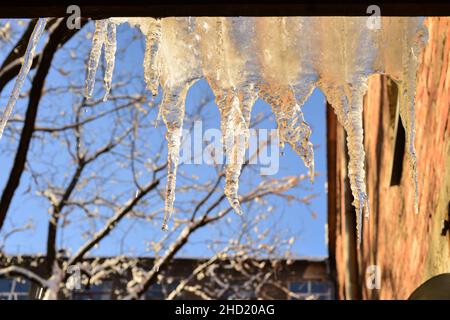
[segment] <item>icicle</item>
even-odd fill
[[[416,215],[419,211],[418,202],[418,190],[417,167],[417,161],[415,148],[414,143],[415,132],[414,119],[414,97],[415,89],[412,89],[410,84],[406,83],[400,83],[399,88],[400,100],[399,98],[400,108],[400,117],[406,132],[406,149],[409,162],[410,170],[410,175],[414,185],[414,208]]]
[[[160,111],[167,128],[166,138],[168,142],[168,170],[165,205],[165,211],[162,229],[168,231],[168,222],[174,210],[174,206],[177,168],[179,160],[179,154],[185,109],[185,101],[187,92],[191,86],[201,77],[199,59],[195,45],[196,45],[194,29],[196,21],[192,18],[166,18],[161,24],[161,44],[158,55],[164,68],[161,68],[161,81],[164,93],[162,102],[160,107]]]
[[[241,106],[241,111],[244,122],[244,131],[243,133],[245,141],[245,149],[248,148],[250,137],[251,113],[254,105],[258,97],[257,91],[253,84],[251,84],[242,88],[239,94],[239,100],[242,101]]]
[[[363,97],[367,88],[367,79],[371,73],[372,75],[378,52],[376,47],[377,31],[368,28],[366,19],[361,17],[351,18],[336,17],[331,19],[323,18],[317,18],[316,22],[321,26],[320,33],[330,30],[334,30],[324,38],[322,44],[323,48],[327,49],[324,55],[320,56],[319,69],[321,87],[336,112],[338,120],[343,126],[347,134],[347,147],[349,155],[348,172],[353,199],[353,205],[356,209],[357,231],[358,246],[361,242],[363,215],[369,219],[369,204],[366,190],[364,165],[365,161],[363,121]],[[327,72],[332,68],[332,72]]]
[[[115,64],[115,56],[117,47],[116,38],[116,23],[111,21],[107,21],[107,29],[105,45],[105,54],[106,68],[104,78],[104,84],[105,92],[104,96],[103,101],[107,100],[109,93],[111,89],[112,78]],[[94,79],[95,81],[95,74]]]
[[[257,94],[250,88],[241,88],[245,91],[238,95],[234,90],[226,94],[225,99],[218,99],[218,104],[221,114],[221,127],[226,158],[225,183],[225,188],[224,192],[231,206],[237,214],[242,215],[243,213],[240,205],[238,192],[239,186],[239,179],[244,162],[246,150],[248,146],[250,138],[250,121],[252,108],[257,98]]]
[[[236,92],[232,91],[222,97],[218,97],[217,103],[221,113],[221,119],[222,139],[226,157],[225,184],[225,190],[224,192],[231,206],[237,214],[242,215],[242,210],[239,201],[238,193],[239,179],[242,166],[244,162],[245,150],[249,135],[246,122],[239,106],[239,100]]]
[[[242,213],[238,199],[238,182],[248,141],[251,110],[258,95],[270,104],[276,117],[281,143],[287,142],[298,153],[308,169],[312,181],[314,175],[314,157],[313,146],[310,140],[311,129],[305,121],[302,107],[315,87],[320,87],[333,107],[339,121],[347,131],[347,142],[350,158],[348,172],[357,215],[359,240],[362,227],[362,216],[368,217],[369,209],[365,181],[362,115],[362,101],[369,75],[376,73],[388,74],[400,85],[400,115],[407,132],[407,150],[415,187],[415,206],[417,211],[418,194],[415,151],[414,146],[414,102],[417,59],[424,41],[423,18],[382,17],[382,25],[380,30],[368,28],[367,17],[194,17],[176,18],[171,17],[158,20],[151,18],[122,18],[133,25],[139,25],[146,38],[146,49],[144,59],[144,71],[147,87],[155,96],[160,80],[164,94],[161,113],[168,128],[167,139],[169,143],[169,172],[164,223],[164,229],[173,210],[176,171],[186,92],[191,84],[202,76],[206,78],[214,94],[221,113],[221,123],[225,152],[227,157],[225,194],[236,212]],[[99,57],[105,40],[106,28],[105,21],[97,21],[88,69],[87,96],[92,94]],[[105,89],[109,92],[113,65],[108,64],[105,79]],[[108,28],[108,39],[106,45],[107,63],[114,53],[109,38],[113,33]]]
[[[217,103],[221,113],[221,127],[226,158],[225,183],[225,188],[224,192],[233,210],[240,215],[244,214],[240,205],[238,192],[239,186],[239,179],[245,159],[245,155],[250,139],[250,132],[251,110],[257,98],[257,95],[252,86],[242,87],[242,91],[239,95],[233,90],[227,93],[224,99],[218,99]]]
[[[405,20],[407,25],[404,31],[405,35],[402,40],[402,44],[403,52],[402,56],[403,68],[403,80],[400,86],[400,115],[407,133],[406,138],[407,152],[410,165],[410,175],[414,185],[414,208],[416,215],[419,211],[419,196],[417,170],[417,161],[414,143],[415,133],[415,105],[416,81],[416,74],[418,63],[418,58],[421,49],[427,38],[427,33],[425,27],[423,27],[423,17],[418,20]]]
[[[243,213],[239,201],[238,188],[239,190],[239,179],[245,158],[246,149],[248,148],[250,137],[250,132],[249,128],[252,108],[257,98],[256,93],[252,91],[241,94],[241,100],[233,93],[226,96],[230,99],[231,97],[231,102],[227,102],[223,104],[219,104],[221,112],[221,125],[227,162],[225,175],[226,179],[224,192],[231,206],[237,214],[242,215]]]
[[[26,51],[24,55],[22,65],[18,75],[15,82],[6,107],[0,120],[0,140],[2,137],[3,133],[20,93],[25,80],[31,68],[35,53],[36,48],[43,33],[47,22],[47,18],[40,18],[37,22],[35,26],[27,46]]]
[[[226,108],[221,107],[222,121],[222,128],[226,127],[226,130],[222,129],[222,135],[230,137],[227,142],[232,144],[224,145],[227,158],[226,173],[225,194],[231,206],[237,214],[242,215],[243,213],[239,200],[239,179],[245,160],[246,151],[249,145],[250,137],[250,132],[251,114],[253,106],[258,96],[258,90],[255,84],[259,82],[258,67],[256,56],[251,53],[255,51],[254,35],[255,31],[254,24],[254,18],[250,18],[235,17],[229,19],[225,25],[222,25],[226,34],[220,41],[227,41],[224,45],[224,49],[228,49],[227,59],[223,60],[224,66],[228,71],[229,80],[234,89],[230,91],[228,95],[231,100],[229,116],[226,115]]]
[[[317,49],[311,41],[297,41],[296,46],[299,57],[299,70],[294,79],[290,81],[293,89],[296,103],[291,112],[292,117],[288,126],[292,128],[295,133],[292,138],[296,140],[294,149],[301,157],[305,165],[309,170],[310,182],[313,183],[315,174],[314,152],[314,148],[310,138],[312,131],[310,127],[304,119],[303,113],[301,109],[307,100],[311,95],[317,83],[318,77],[317,72],[314,68],[315,64],[310,62],[315,60],[314,56],[317,54]],[[310,18],[290,18],[291,23],[298,24],[301,34],[307,33],[313,35],[312,31],[313,25]]]
[[[347,148],[349,156],[348,170],[347,174],[350,181],[350,186],[354,200],[352,205],[356,208],[357,232],[357,238],[358,246],[361,242],[363,211],[365,219],[368,219],[370,212],[368,199],[366,191],[364,163],[365,161],[365,154],[363,141],[364,137],[362,117],[363,113],[363,98],[366,87],[366,81],[360,80],[360,86],[352,90],[348,86],[345,88],[322,87],[337,116],[339,122],[345,129],[347,136]]]
[[[295,35],[303,33],[303,21],[299,18],[278,17],[280,18],[264,18],[259,20],[258,29],[258,34],[260,46],[259,51],[263,54],[259,55],[264,81],[261,85],[260,96],[270,105],[276,117],[280,141],[282,143],[289,143],[294,150],[301,158],[309,171],[310,181],[313,182],[314,176],[314,157],[313,146],[309,139],[312,131],[304,119],[301,107],[313,91],[316,79],[313,69],[307,65],[310,61],[305,61],[310,53],[305,48],[301,48],[295,39]]]
[[[167,231],[168,229],[168,222],[173,212],[174,208],[177,166],[179,161],[179,154],[181,143],[181,139],[185,109],[184,104],[188,86],[181,86],[174,88],[166,88],[161,106],[161,113],[164,121],[167,128],[166,139],[168,143],[168,170],[166,190],[165,211],[162,227],[162,230]]]
[[[253,30],[253,18],[244,18],[234,17],[232,18],[198,18],[198,24],[201,52],[206,54],[202,55],[203,71],[216,97],[216,101],[221,114],[222,141],[226,157],[225,176],[225,194],[231,206],[238,215],[243,213],[240,205],[238,192],[239,178],[245,157],[245,152],[249,142],[249,130],[252,107],[257,98],[257,90],[255,85],[257,81],[257,70],[255,59],[249,52],[253,52],[253,42],[248,40],[252,38]],[[213,54],[207,53],[213,50]]]
[[[347,118],[347,121],[344,126],[347,133],[347,143],[349,155],[348,174],[350,182],[350,185],[354,199],[353,204],[356,209],[357,215],[357,240],[359,245],[361,242],[363,210],[367,219],[369,216],[369,211],[368,200],[366,192],[365,175],[364,165],[365,155],[363,140],[364,138],[362,114],[363,112],[363,97],[364,93],[363,89],[356,89],[348,98],[350,111]]]
[[[158,93],[158,87],[159,83],[160,71],[157,60],[158,51],[161,38],[161,21],[159,20],[151,19],[147,26],[146,35],[146,46],[144,58],[144,77],[147,85],[147,89],[151,91],[155,97]]]
[[[292,90],[288,88],[278,88],[274,91],[268,93],[262,86],[261,96],[265,101],[271,105],[273,113],[275,114],[278,127],[280,140],[290,144],[293,149],[301,158],[308,169],[311,183],[314,181],[314,153],[313,146],[309,139],[311,133],[311,129],[305,121],[300,106],[297,104]]]
[[[102,49],[104,42],[105,44],[106,37],[108,20],[99,20],[95,21],[95,29],[94,34],[92,40],[92,46],[88,63],[88,73],[86,83],[86,90],[85,95],[87,99],[91,98],[93,93],[96,73],[101,54]]]
[[[424,17],[394,18],[382,17],[382,31],[379,36],[378,43],[380,54],[376,65],[377,72],[385,73],[389,75],[397,82],[399,89],[400,116],[406,131],[406,149],[408,160],[410,167],[410,175],[414,185],[414,209],[417,214],[419,210],[418,203],[418,187],[416,154],[414,144],[414,137],[415,133],[414,122],[414,102],[416,87],[416,74],[418,63],[418,57],[423,46],[427,39],[427,31],[423,23]]]

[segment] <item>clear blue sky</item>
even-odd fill
[[[326,165],[326,134],[325,99],[320,90],[316,89],[303,108],[306,120],[312,128],[312,135],[311,139],[315,146],[315,162],[316,170],[320,175],[316,179],[314,185],[308,186],[309,190],[305,190],[305,194],[316,193],[317,197],[313,200],[311,208],[315,213],[315,218],[302,205],[276,206],[276,210],[280,211],[276,222],[280,229],[286,229],[299,238],[293,249],[296,256],[307,256],[322,257],[327,255],[327,248],[325,242],[325,232],[327,201],[325,186],[327,178]],[[14,236],[7,242],[7,250],[11,253],[43,253],[45,248],[46,229],[48,219],[47,204],[34,195],[29,193],[25,181],[30,178],[25,175],[10,208],[4,232],[11,228],[12,223],[19,225],[32,217],[35,225],[34,229]],[[118,48],[125,50],[124,59],[117,61],[117,69],[124,68],[140,70],[141,78],[135,81],[143,82],[142,67],[143,46],[141,41],[131,41],[133,33],[128,25],[119,27]],[[307,170],[298,156],[286,145],[283,155],[280,159],[280,170],[277,176],[306,174]],[[127,239],[127,244],[129,248],[138,254],[143,250],[143,239],[150,233],[159,235],[161,231],[155,226],[145,225],[135,227]],[[196,232],[189,245],[179,254],[185,256],[206,256],[210,253],[205,247],[203,240],[211,238],[211,231],[207,229]],[[5,137],[0,142],[0,188],[3,189],[6,180],[13,160],[13,154],[3,150],[16,147],[8,144],[9,140]],[[200,99],[207,94],[212,95],[206,81],[202,80],[193,87],[188,94],[186,106],[187,110],[191,110],[197,106]],[[117,239],[113,234],[103,242],[93,253],[103,255],[117,254]],[[209,169],[202,165],[184,165],[182,170],[195,174],[202,175]],[[208,112],[218,121],[212,121],[207,126],[219,128],[218,113],[216,106],[213,102],[208,106]],[[259,99],[254,108],[253,115],[262,112],[270,112],[269,106]],[[61,81],[62,75],[53,68],[46,83]],[[3,90],[0,101],[2,110],[6,104],[6,100],[11,88],[11,83]],[[259,124],[260,128],[275,128],[276,124],[273,117]],[[48,105],[45,110],[56,110],[60,105],[69,104],[73,101],[67,97],[67,101],[59,101],[59,105]],[[90,41],[85,41],[86,48],[74,48],[79,56],[87,53],[90,46]],[[15,114],[23,113],[26,100],[22,99],[15,110]],[[75,233],[71,238],[75,246],[82,243],[81,235]],[[53,65],[64,64],[64,58],[58,55]],[[93,30],[91,25],[76,36],[84,37],[87,30]],[[4,47],[0,53],[0,58],[4,57],[6,51]],[[240,179],[247,179],[251,178],[244,174]],[[120,227],[125,228],[125,220]],[[32,164],[34,158],[28,158]],[[71,41],[68,46],[75,43]]]

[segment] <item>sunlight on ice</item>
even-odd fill
[[[159,47],[161,38],[161,20],[157,19],[152,19],[145,26],[148,28],[145,30],[141,29],[146,36],[146,46],[143,65],[144,69],[144,78],[147,85],[147,89],[151,91],[154,96],[158,94],[158,90],[160,74],[160,70],[158,66],[158,59],[157,61]]]
[[[105,43],[105,54],[106,68],[104,78],[104,84],[105,92],[103,100],[106,101],[108,96],[111,89],[112,78],[115,64],[115,56],[117,48],[116,31],[116,23],[109,21],[107,23],[107,27]]]
[[[40,18],[37,22],[35,26],[27,46],[26,51],[24,55],[22,65],[18,75],[15,82],[6,107],[0,119],[0,139],[1,139],[5,128],[9,119],[11,115],[20,93],[23,85],[27,77],[32,65],[35,54],[35,50],[44,31],[47,22],[47,18]]]
[[[181,141],[181,136],[185,111],[185,101],[188,90],[197,80],[201,78],[201,70],[199,62],[199,53],[195,45],[195,18],[185,17],[187,18],[170,18],[162,19],[161,24],[161,41],[158,54],[160,62],[160,71],[155,73],[155,75],[160,74],[161,86],[163,90],[163,100],[160,107],[162,116],[167,129],[166,137],[168,144],[168,175],[167,179],[165,213],[162,227],[163,231],[168,229],[168,221],[174,210],[174,206],[177,168],[179,160],[179,156]]]
[[[101,55],[103,44],[105,43],[107,30],[108,20],[95,20],[95,29],[92,40],[92,46],[87,67],[86,92],[85,94],[86,98],[91,98],[93,93],[96,73],[99,62]]]
[[[86,92],[89,98],[92,94],[95,77],[102,46],[106,42],[107,73],[105,77],[106,96],[110,89],[115,49],[115,27],[110,24],[128,21],[131,26],[138,26],[147,39],[144,57],[144,76],[148,89],[156,96],[160,85],[163,91],[161,113],[167,129],[168,153],[168,174],[163,229],[167,229],[169,219],[174,210],[176,179],[187,90],[201,77],[205,77],[215,95],[220,114],[224,149],[226,155],[225,194],[236,213],[242,214],[238,193],[239,176],[243,165],[249,138],[250,114],[256,100],[259,96],[270,105],[276,118],[281,142],[290,144],[309,170],[310,180],[314,180],[314,150],[310,140],[311,130],[305,119],[302,107],[315,88],[320,88],[333,108],[340,123],[346,131],[349,158],[348,173],[357,216],[358,241],[360,242],[363,216],[369,218],[369,206],[365,180],[364,160],[363,97],[366,92],[369,75],[378,73],[389,75],[400,87],[400,116],[407,132],[407,149],[412,178],[415,186],[415,210],[418,211],[417,165],[414,144],[414,105],[417,59],[426,40],[426,30],[421,17],[381,17],[381,29],[368,28],[368,17],[190,17],[160,19],[146,18],[128,18],[97,21],[89,63]]]

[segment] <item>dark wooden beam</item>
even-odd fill
[[[339,1],[333,0],[320,0],[316,1],[306,0],[241,0],[190,0],[74,0],[17,0],[15,1],[2,1],[0,5],[0,18],[25,18],[48,17],[63,17],[67,15],[66,10],[69,5],[78,5],[81,9],[82,17],[96,19],[110,17],[146,16],[157,17],[180,16],[365,16],[369,5],[375,4],[380,7],[382,16],[443,16],[450,15],[450,2],[442,0],[421,1],[413,0],[382,0],[368,1],[343,0]]]
[[[337,142],[338,126],[337,117],[330,103],[327,100],[326,105],[327,140],[327,184],[328,182],[327,191],[327,201],[328,215],[327,220],[328,224],[327,228],[328,234],[327,233],[328,241],[328,255],[330,271],[329,272],[334,284],[335,291],[338,291],[337,273],[336,264],[336,240],[338,231],[337,228],[337,216],[341,214],[338,203],[339,199],[337,194],[338,186],[338,177],[337,168],[338,164],[337,157]],[[335,294],[337,297],[337,292]]]

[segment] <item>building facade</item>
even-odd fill
[[[369,80],[368,90],[364,100],[364,141],[366,157],[366,181],[371,213],[369,220],[363,220],[362,246],[357,246],[355,211],[351,204],[353,200],[347,177],[347,156],[344,130],[338,123],[330,107],[327,114],[329,215],[328,221],[330,262],[336,280],[337,298],[342,299],[407,299],[416,288],[433,276],[450,272],[450,93],[450,17],[432,17],[425,20],[428,31],[428,42],[419,58],[420,63],[417,75],[417,83],[415,120],[416,132],[415,143],[418,167],[419,199],[419,214],[414,213],[414,185],[410,177],[410,169],[405,153],[405,131],[398,115],[398,88],[394,81],[383,75],[372,76]]]
[[[183,280],[190,279],[190,288],[199,287],[202,295],[192,290],[184,290],[174,299],[201,299],[206,297],[224,299],[272,299],[329,300],[334,299],[334,282],[330,277],[328,260],[294,260],[290,261],[280,260],[276,262],[267,260],[249,261],[246,268],[251,265],[258,265],[258,271],[265,275],[270,274],[265,271],[274,271],[260,290],[254,290],[262,281],[252,282],[245,272],[238,272],[230,267],[229,261],[223,261],[213,270],[213,274],[206,272],[201,276],[191,277],[197,267],[204,264],[209,260],[177,258],[173,260],[167,267],[157,283],[153,284],[146,293],[144,299],[155,300],[167,299]],[[100,282],[88,285],[84,283],[78,287],[71,288],[69,297],[64,298],[80,300],[111,300],[123,298],[127,293],[126,287],[132,278],[132,267],[118,268],[122,272],[113,272]],[[42,299],[44,291],[38,285],[23,278],[8,277],[10,278],[0,278],[0,300],[17,300]],[[12,264],[31,270],[37,274],[43,272],[45,257],[26,256],[0,261],[0,267],[5,267]],[[119,261],[126,266],[138,266],[146,270],[151,270],[155,261],[151,258],[145,258],[131,259],[124,258]],[[254,275],[250,267],[247,271]],[[100,262],[105,258],[96,258]]]

